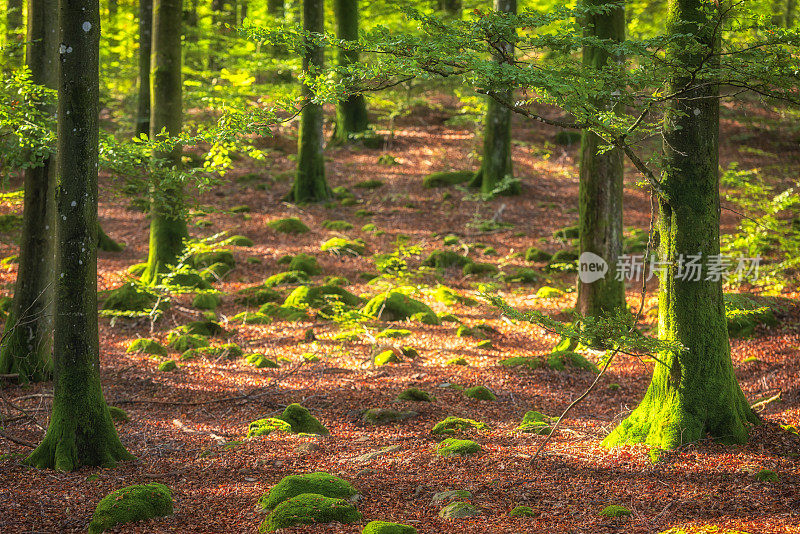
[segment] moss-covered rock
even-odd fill
[[[249,353],[244,356],[244,360],[249,364],[257,368],[278,368],[279,366],[276,362],[266,357],[265,355],[257,353]]]
[[[300,271],[304,272],[310,276],[315,276],[321,274],[322,270],[317,261],[316,257],[303,253],[293,256],[289,262],[289,271]]]
[[[462,295],[456,291],[446,286],[439,284],[432,294],[436,301],[449,306],[456,304],[461,304],[467,306],[474,306],[478,304],[478,301],[472,298]]]
[[[294,290],[284,301],[284,306],[292,306],[297,308],[308,307],[319,309],[328,314],[332,313],[335,308],[334,301],[338,302],[349,308],[360,306],[364,302],[361,298],[338,285],[323,285],[314,287],[310,286],[301,285]]]
[[[192,305],[196,308],[204,310],[215,310],[219,305],[221,300],[218,294],[212,293],[200,293],[195,296],[193,300]]]
[[[503,280],[508,283],[513,283],[532,284],[538,282],[540,277],[538,272],[533,269],[524,267],[515,269],[510,273],[508,273],[503,276]]]
[[[310,230],[300,219],[292,217],[286,218],[274,220],[267,223],[268,227],[280,233],[293,234],[301,234],[309,232]]]
[[[362,519],[362,514],[356,510],[355,506],[343,499],[329,498],[319,494],[304,493],[287,500],[278,505],[264,520],[259,527],[259,532],[271,532],[296,525],[337,522],[342,523],[353,523]]]
[[[114,406],[108,406],[109,414],[112,420],[116,423],[124,423],[129,422],[130,418],[126,411],[121,408]]]
[[[181,360],[191,360],[200,357],[208,359],[224,359],[231,360],[239,358],[244,354],[242,350],[236,343],[227,343],[222,345],[202,347],[186,350],[181,356]]]
[[[206,282],[212,284],[217,282],[223,280],[232,269],[232,266],[221,262],[217,262],[200,271],[200,277]]]
[[[401,392],[397,397],[398,402],[399,401],[426,402],[431,402],[436,399],[433,396],[417,387],[411,387]]]
[[[564,296],[564,292],[560,289],[548,286],[543,286],[537,290],[535,296],[538,298],[548,299],[553,298],[559,298]]]
[[[199,273],[190,269],[185,269],[177,272],[165,274],[160,280],[161,283],[165,285],[189,289],[198,289],[200,290],[212,288],[211,283],[207,280]]]
[[[552,419],[537,411],[527,411],[517,429],[517,430],[525,433],[530,433],[542,435],[546,435],[550,433],[551,430],[550,421]]]
[[[305,308],[296,307],[288,305],[278,305],[274,303],[267,303],[259,308],[258,315],[291,322],[306,321],[310,319],[307,311]]]
[[[486,339],[486,335],[481,329],[469,327],[465,325],[462,325],[457,328],[456,333],[456,337],[469,337],[477,339]]]
[[[536,247],[529,247],[525,253],[525,260],[529,262],[549,262],[552,257],[552,255]]]
[[[456,501],[444,507],[439,513],[439,517],[446,519],[460,519],[462,518],[479,516],[481,513],[476,507],[466,502]]]
[[[533,509],[527,506],[521,505],[515,507],[509,512],[509,516],[514,518],[527,517],[535,517],[536,514]]]
[[[215,250],[211,251],[201,252],[192,256],[189,262],[192,266],[198,269],[206,268],[217,263],[222,263],[232,268],[235,264],[235,260],[232,253],[227,250]]]
[[[371,179],[369,180],[365,180],[357,183],[352,187],[363,189],[375,189],[383,186],[384,182],[378,179]]]
[[[329,230],[338,231],[347,231],[353,229],[353,224],[347,221],[343,220],[325,220],[320,225]]]
[[[179,352],[184,352],[190,349],[210,346],[210,341],[205,337],[200,335],[186,334],[182,334],[178,332],[171,332],[168,338],[168,345],[175,350]]]
[[[398,291],[392,290],[373,297],[361,310],[365,315],[379,319],[393,321],[399,321],[413,318],[425,324],[429,324],[436,325],[440,324],[440,320],[429,306]]]
[[[310,277],[303,271],[288,271],[286,272],[278,273],[267,278],[264,282],[264,286],[268,288],[284,285],[288,285],[302,283],[306,283],[310,281]]]
[[[622,506],[616,505],[608,505],[598,513],[602,516],[612,518],[617,518],[632,515],[632,511]]]
[[[263,314],[256,311],[257,312],[241,312],[230,318],[230,322],[253,325],[262,325],[274,323],[274,319],[272,316]]]
[[[457,267],[462,268],[472,263],[472,260],[465,256],[454,251],[448,250],[434,250],[423,262],[423,266],[433,267],[441,269],[446,269],[452,267]]]
[[[249,306],[260,306],[268,302],[276,302],[283,301],[284,299],[283,295],[279,292],[263,286],[253,286],[237,290],[237,295],[236,302]]]
[[[438,188],[456,185],[466,182],[472,179],[475,173],[472,171],[456,171],[452,172],[437,172],[429,174],[423,178],[423,186],[427,188]]]
[[[475,454],[482,450],[479,444],[471,440],[465,440],[453,438],[447,438],[441,442],[437,448],[437,453],[442,456],[465,456]]]
[[[530,357],[511,357],[498,361],[499,365],[507,367],[525,367],[531,370],[537,369],[543,367],[543,362],[540,358]]]
[[[475,262],[464,265],[462,272],[465,276],[472,275],[477,276],[481,276],[493,274],[497,274],[499,270],[496,265],[489,263],[479,263]]]
[[[227,333],[219,323],[211,320],[206,320],[204,321],[194,321],[176,329],[180,332],[187,334],[204,336],[208,337],[223,336]]]
[[[472,499],[472,493],[466,490],[448,490],[446,491],[438,492],[433,495],[431,499],[431,503],[434,504],[449,503],[457,500]]]
[[[171,372],[177,369],[177,363],[173,360],[169,360],[162,362],[158,365],[157,370],[161,372]]]
[[[373,336],[377,339],[395,339],[407,337],[413,333],[411,331],[406,329],[387,328]]]
[[[400,363],[404,360],[393,350],[389,349],[381,352],[374,357],[374,362],[375,366],[383,366],[394,363]]]
[[[317,419],[311,414],[309,410],[297,403],[289,404],[279,418],[291,425],[293,433],[299,433],[325,435],[329,434],[328,429]]]
[[[579,237],[579,226],[575,225],[574,226],[570,226],[559,229],[553,232],[553,238],[563,240],[575,239]]]
[[[451,359],[450,359],[445,362],[445,365],[452,366],[469,366],[468,362],[465,358],[461,357],[455,357]]]
[[[599,371],[595,364],[589,361],[586,357],[579,353],[570,351],[556,351],[547,356],[548,366],[552,369],[562,371],[568,366],[570,367],[598,373]]]
[[[99,534],[117,525],[157,517],[170,515],[173,511],[173,502],[170,489],[165,485],[154,483],[153,484],[128,486],[115,491],[103,498],[98,504],[88,529],[89,534]]]
[[[412,526],[396,523],[381,521],[371,521],[365,525],[365,526],[362,530],[361,534],[417,534],[417,530]]]
[[[478,385],[464,390],[464,396],[472,399],[488,401],[493,401],[497,399],[496,395],[490,390],[484,386]]]
[[[450,234],[443,237],[443,244],[446,246],[455,246],[459,245],[461,239],[457,236],[452,234]]]
[[[278,418],[264,418],[251,422],[248,426],[247,436],[248,438],[268,435],[275,431],[291,433],[292,429],[290,424]]]
[[[222,246],[232,246],[247,247],[251,247],[255,244],[251,239],[245,236],[239,235],[235,235],[230,237],[229,237],[219,243],[221,247]]]
[[[469,430],[488,430],[489,426],[485,423],[470,419],[451,416],[450,416],[439,422],[432,428],[431,433],[441,435],[452,435],[457,432],[461,432]]]
[[[323,472],[313,472],[305,474],[287,476],[282,479],[266,493],[259,498],[258,505],[265,510],[271,510],[283,502],[298,495],[311,493],[322,495],[326,497],[348,499],[357,493],[354,487],[342,478]]]
[[[578,253],[574,250],[567,249],[558,251],[552,256],[548,264],[551,265],[562,263],[572,263],[578,261]]]
[[[321,251],[341,256],[349,255],[352,256],[360,256],[365,254],[366,250],[366,245],[364,241],[360,239],[351,240],[339,237],[334,237],[322,244],[320,248]]]
[[[168,352],[166,348],[155,340],[144,338],[140,338],[131,342],[128,346],[126,350],[127,353],[141,353],[159,356],[167,356]]]
[[[129,282],[116,289],[109,292],[103,304],[102,309],[106,310],[139,312],[152,310],[158,300],[157,295],[151,293],[142,287]],[[168,305],[162,302],[159,307],[163,309]]]
[[[365,423],[373,425],[381,425],[404,421],[416,417],[418,413],[410,410],[404,411],[400,411],[392,409],[380,408],[374,408],[366,410],[362,415],[361,418]]]

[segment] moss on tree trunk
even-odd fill
[[[5,324],[4,339],[0,354],[0,374],[18,374],[20,382],[36,382],[49,379],[52,372],[51,354],[54,269],[54,236],[56,228],[54,210],[55,158],[46,158],[39,166],[25,170],[23,224],[20,242],[19,265],[12,307]],[[58,48],[58,35],[50,30],[57,25],[58,0],[28,0],[28,28],[26,62],[31,72],[33,82],[54,89],[58,86],[57,52]],[[43,111],[53,113],[54,108]]]
[[[598,155],[599,147],[606,144],[599,136],[587,130],[582,133],[581,148],[579,194],[580,232],[580,251],[592,253],[604,260],[610,268],[604,277],[590,283],[578,282],[577,310],[583,315],[596,317],[615,309],[623,309],[625,305],[625,281],[617,280],[615,267],[622,252],[623,217],[622,213],[623,197],[623,156],[620,149],[613,149]],[[619,3],[617,8],[588,16],[584,22],[584,36],[622,42],[625,38],[625,19],[624,4]],[[583,50],[583,63],[598,70],[609,62],[621,59],[612,57],[604,48],[596,46],[585,46]],[[584,5],[588,7],[607,4],[607,0],[584,0]]]
[[[470,182],[470,187],[480,188],[483,193],[491,193],[500,181],[507,177],[513,177],[513,170],[511,150],[511,132],[512,114],[511,110],[499,103],[494,98],[488,97],[488,107],[484,125],[483,156],[481,167]],[[513,59],[514,51],[514,43],[504,41],[496,44],[503,51],[494,55],[494,59],[499,63],[508,63]],[[494,9],[499,12],[508,13],[516,13],[517,7],[517,0],[494,0]],[[498,92],[498,96],[506,102],[513,100],[513,90]],[[515,185],[508,189],[504,194],[520,194],[519,186]]]
[[[351,134],[365,132],[368,128],[368,117],[365,98],[362,94],[354,94],[337,103],[336,120],[332,139],[333,143],[347,143],[350,139]],[[337,37],[342,40],[353,41],[358,41],[359,21],[358,0],[335,0],[334,4],[338,30]],[[355,50],[349,50],[338,48],[338,64],[344,68],[359,62],[359,52]]]
[[[150,135],[152,139],[164,129],[171,137],[181,134],[182,114],[181,52],[181,34],[182,0],[153,0],[153,22],[152,57],[150,78],[151,90]],[[165,273],[167,265],[174,265],[184,249],[184,240],[189,236],[183,212],[183,189],[177,186],[166,188],[155,183],[151,205],[151,218],[148,263],[141,280],[147,283],[157,283],[158,275]],[[160,159],[167,160],[167,164],[177,167],[181,164],[181,147],[176,147],[171,153],[154,155]]]
[[[96,285],[97,277],[96,249],[99,86],[99,42],[100,30],[98,0],[61,0],[59,42],[70,48],[59,55],[61,64],[58,86],[58,185],[56,190],[57,244],[56,310],[54,324],[54,394],[51,418],[44,440],[25,461],[30,466],[70,471],[84,465],[112,465],[131,456],[121,444],[102,395],[99,374],[99,346]]]
[[[149,135],[150,131],[150,78],[152,39],[153,5],[153,0],[139,0],[139,46],[138,59],[139,65],[137,103],[135,131],[137,136],[142,134]]]
[[[325,200],[331,197],[331,191],[326,181],[323,151],[323,106],[311,102],[313,94],[310,88],[304,84],[302,88],[302,95],[305,101],[300,120],[298,145],[297,172],[292,188],[287,196],[287,200],[299,203]],[[324,4],[322,0],[303,0],[303,24],[306,31],[315,34],[322,34],[324,30]],[[324,58],[324,47],[310,43],[303,58],[303,72],[307,74],[311,71],[323,66]]]
[[[627,443],[643,443],[668,450],[709,436],[724,443],[742,443],[748,439],[748,424],[759,421],[748,405],[734,375],[731,359],[721,281],[705,281],[709,258],[719,253],[719,210],[718,142],[719,116],[718,87],[694,81],[694,87],[672,102],[664,121],[664,169],[662,183],[666,196],[659,200],[660,261],[670,262],[660,278],[659,297],[659,336],[663,339],[680,341],[687,351],[662,353],[659,358],[664,364],[656,363],[652,381],[641,404],[603,442],[609,446]],[[669,4],[668,28],[671,32],[694,35],[706,50],[669,50],[669,59],[689,73],[703,61],[709,48],[718,50],[719,43],[714,36],[715,21],[707,18],[708,4],[699,0],[672,0]],[[703,270],[699,280],[679,278],[679,256],[702,254]],[[671,80],[672,90],[683,87],[690,81],[678,74]]]

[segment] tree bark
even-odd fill
[[[599,147],[606,144],[600,137],[586,129],[582,134],[581,143],[579,194],[580,232],[580,252],[593,254],[603,259],[610,268],[604,277],[590,283],[578,282],[577,311],[585,316],[597,317],[613,310],[625,308],[625,288],[624,281],[616,279],[615,267],[622,252],[623,234],[623,155],[621,149],[613,149],[602,154],[597,154]],[[617,42],[625,40],[625,17],[624,4],[620,2],[615,9],[590,16],[584,22],[584,35]],[[610,62],[623,59],[610,56],[607,50],[597,46],[585,46],[583,50],[583,63],[595,69],[601,69]],[[608,4],[607,0],[582,0],[587,7]],[[594,104],[602,106],[602,101]]]
[[[48,157],[38,166],[25,170],[23,226],[20,242],[19,265],[12,307],[5,324],[4,338],[0,354],[0,374],[18,374],[18,382],[36,382],[50,379],[52,372],[52,328],[54,269],[54,236],[56,229],[54,210],[55,158]],[[58,88],[58,35],[50,30],[57,26],[58,0],[28,0],[28,28],[26,62],[31,72],[32,82],[53,89]],[[48,107],[43,112],[54,113],[55,109]]]
[[[488,107],[484,125],[483,156],[481,166],[469,185],[473,187],[480,188],[482,192],[489,193],[493,191],[499,182],[507,176],[513,177],[513,168],[511,150],[511,135],[512,111],[498,102],[494,98],[488,97]],[[510,63],[514,56],[514,44],[505,40],[496,45],[503,52],[494,54],[494,60],[499,63]],[[494,9],[499,12],[515,14],[517,10],[517,0],[494,0]],[[513,90],[499,91],[498,96],[506,102],[512,101]],[[519,186],[515,185],[504,194],[520,194]]]
[[[672,102],[664,120],[664,170],[661,183],[665,193],[659,200],[659,257],[668,265],[659,278],[659,338],[681,342],[687,351],[662,353],[655,367],[652,381],[640,406],[605,439],[604,444],[610,446],[627,443],[645,443],[654,447],[670,449],[711,436],[722,443],[742,443],[748,439],[748,424],[758,422],[736,380],[731,360],[721,281],[706,280],[710,258],[720,253],[719,236],[720,201],[718,168],[719,90],[711,80],[691,80],[685,77],[707,60],[706,52],[719,50],[719,37],[707,3],[702,0],[674,0],[669,3],[667,25],[669,33],[692,35],[705,49],[669,49],[667,60],[677,65],[679,71],[671,80],[671,91],[692,84],[693,88]],[[681,256],[702,254],[703,271],[700,280],[678,276]]]
[[[305,103],[301,115],[299,128],[297,168],[296,178],[287,199],[296,203],[321,201],[330,198],[331,192],[326,180],[323,153],[323,109],[321,105],[312,103],[313,93],[309,86],[304,84],[302,88],[302,94]],[[322,34],[324,30],[324,0],[303,0],[303,16],[304,30],[316,34]],[[307,75],[313,70],[324,67],[324,47],[310,43],[303,58],[303,72]]]
[[[792,29],[794,25],[796,13],[796,0],[787,0],[786,5],[784,21],[785,21],[785,27],[788,29]]]
[[[437,10],[444,12],[447,16],[455,18],[461,18],[462,14],[462,0],[436,0],[435,6]]]
[[[362,94],[355,94],[349,96],[344,100],[338,102],[337,106],[336,121],[332,139],[333,143],[342,144],[351,141],[351,134],[365,132],[368,128],[368,117],[365,98]],[[335,0],[334,4],[338,30],[337,37],[342,40],[353,41],[358,41],[359,23],[358,0]],[[338,64],[344,68],[359,62],[359,52],[355,50],[346,50],[339,48],[338,53]]]
[[[7,0],[6,5],[6,46],[16,44],[13,48],[9,47],[4,51],[8,56],[14,66],[21,64],[23,57],[23,49],[21,45],[25,37],[23,25],[23,0]]]
[[[150,77],[152,41],[153,0],[139,0],[139,50],[138,54],[139,66],[136,125],[135,132],[137,136],[142,134],[149,135],[150,131]]]
[[[182,120],[181,40],[182,0],[153,0],[153,32],[150,81],[151,89],[150,137],[154,139],[163,129],[170,137],[181,134]],[[164,274],[167,265],[174,265],[184,249],[184,240],[189,236],[183,213],[183,191],[181,187],[164,188],[155,183],[152,199],[148,264],[142,278],[145,283],[156,284],[160,274]],[[181,163],[181,148],[177,147],[169,154],[155,154],[156,158],[165,160],[169,166],[178,167]]]
[[[54,328],[54,392],[52,412],[47,432],[42,442],[24,462],[35,467],[71,471],[83,465],[113,466],[117,461],[132,458],[120,442],[102,394],[99,373],[99,345],[96,284],[97,280],[96,245],[98,163],[99,59],[100,20],[98,0],[60,0],[59,23],[60,63],[58,89],[58,153],[57,174],[60,180],[56,190],[57,238],[56,310]]]

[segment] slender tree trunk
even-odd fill
[[[793,28],[795,20],[796,12],[796,0],[787,0],[786,4],[785,15],[784,19],[786,28],[789,29]]]
[[[153,32],[150,81],[151,106],[150,125],[150,137],[154,139],[164,128],[171,137],[181,134],[182,116],[181,50],[181,34],[182,0],[153,0]],[[171,187],[168,191],[156,184],[151,205],[151,216],[148,264],[142,278],[144,282],[154,284],[158,282],[158,275],[164,273],[167,265],[174,265],[184,249],[184,241],[188,236],[186,222],[183,215],[183,192],[181,187]],[[169,154],[155,154],[157,158],[166,160],[168,164],[177,167],[181,165],[181,151],[179,146]]]
[[[462,0],[436,0],[435,6],[437,10],[444,12],[447,16],[455,18],[461,18],[462,14]]]
[[[114,466],[117,461],[132,458],[120,442],[102,394],[99,373],[99,346],[96,285],[97,277],[96,247],[98,155],[99,59],[100,20],[98,0],[61,0],[59,7],[59,41],[61,45],[58,93],[58,184],[56,192],[57,218],[57,259],[55,332],[54,339],[54,396],[50,422],[44,440],[24,462],[35,467],[71,471],[83,465]]]
[[[500,104],[494,98],[488,97],[488,107],[484,125],[483,156],[481,167],[473,178],[469,185],[473,187],[480,188],[482,192],[489,193],[493,191],[499,182],[507,176],[513,176],[513,168],[511,150],[511,133],[512,111]],[[505,40],[497,45],[503,52],[494,54],[494,59],[499,63],[508,63],[513,60],[514,52],[514,43]],[[494,0],[494,9],[499,12],[515,14],[517,9],[517,0]],[[508,102],[513,100],[513,90],[499,91],[498,96]],[[520,190],[518,185],[507,190],[504,194],[519,194]]]
[[[580,253],[591,253],[603,259],[610,268],[604,277],[589,283],[578,281],[577,311],[583,315],[596,317],[616,309],[625,309],[625,290],[624,281],[615,279],[615,267],[622,252],[623,216],[623,155],[620,149],[614,149],[598,155],[599,147],[606,144],[600,137],[587,130],[582,133],[581,148],[579,196],[580,224]],[[584,35],[621,43],[625,38],[625,20],[624,3],[619,2],[616,9],[589,16],[584,22]],[[622,60],[611,56],[603,47],[585,46],[583,50],[583,63],[595,69],[601,69],[610,62]],[[607,4],[607,0],[583,0],[586,7]]]
[[[664,120],[664,170],[661,183],[666,194],[659,199],[660,260],[667,262],[667,268],[660,277],[659,298],[659,338],[678,341],[688,350],[684,352],[667,352],[660,355],[649,388],[640,406],[605,439],[604,444],[643,443],[659,448],[670,449],[711,436],[722,443],[742,443],[748,439],[748,423],[757,423],[758,419],[750,408],[734,375],[731,359],[721,281],[706,280],[710,258],[719,254],[719,211],[718,141],[719,119],[718,87],[703,84],[697,79],[694,88],[673,101]],[[715,21],[708,18],[708,4],[703,0],[673,0],[669,2],[668,32],[692,35],[707,50],[719,50],[719,37],[715,32]],[[691,81],[682,73],[694,71],[706,58],[706,51],[692,49],[668,50],[669,59],[681,68],[671,81],[672,89],[682,88]],[[681,256],[702,254],[703,270],[698,280],[693,276],[679,277]]]
[[[301,114],[299,129],[297,168],[296,178],[287,199],[296,202],[315,202],[330,198],[331,192],[326,180],[323,153],[323,109],[321,105],[309,102],[314,94],[305,83],[302,88],[302,95],[306,102]],[[324,30],[324,0],[303,0],[303,18],[305,31],[321,35]],[[307,74],[314,68],[322,68],[324,60],[324,47],[314,44],[309,46],[303,58],[303,72]]]
[[[347,143],[350,139],[351,134],[365,132],[368,128],[368,117],[365,98],[362,94],[355,94],[337,103],[336,121],[332,139],[333,143]],[[358,41],[359,23],[358,0],[335,0],[334,4],[338,31],[337,35],[339,39],[350,41]],[[355,50],[346,50],[339,48],[338,53],[338,64],[344,68],[359,62],[359,52]]]
[[[23,227],[20,243],[19,265],[12,308],[5,324],[4,340],[0,353],[0,374],[18,374],[20,382],[48,380],[51,375],[52,328],[54,269],[53,237],[56,230],[54,210],[55,158],[47,157],[39,166],[25,170]],[[57,27],[58,0],[28,0],[28,30],[26,60],[34,83],[53,89],[58,88],[58,35],[50,29]],[[54,113],[56,109],[44,109],[45,112]]]
[[[23,50],[21,47],[24,37],[23,18],[23,0],[7,0],[6,5],[6,46],[16,44],[14,48],[10,47],[3,52],[8,55],[12,65],[17,66],[21,64],[23,59]]]
[[[242,1],[240,5],[238,20],[239,24],[242,24],[247,17],[248,13],[248,2],[246,1]]]
[[[139,64],[138,87],[137,106],[136,127],[135,131],[137,136],[142,134],[149,135],[150,129],[150,69],[152,42],[153,0],[139,0],[139,51],[138,56]]]

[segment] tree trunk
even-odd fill
[[[23,59],[23,49],[21,46],[25,37],[23,25],[23,0],[7,0],[6,7],[6,45],[15,44],[15,48],[9,48],[3,52],[8,55],[12,65],[17,66],[21,64]]]
[[[471,181],[470,187],[479,187],[483,193],[489,193],[493,191],[499,182],[507,176],[513,177],[513,170],[511,148],[511,133],[512,111],[498,102],[494,98],[488,97],[488,107],[484,127],[483,157],[481,167]],[[494,59],[499,63],[509,63],[514,57],[514,43],[505,41],[497,44],[502,50],[502,54],[495,54]],[[515,14],[517,9],[517,0],[494,0],[494,9],[499,12]],[[512,101],[513,90],[498,92],[498,96],[506,102]],[[519,194],[520,190],[518,184],[503,193],[508,194]]]
[[[789,29],[793,28],[796,14],[796,0],[787,0],[786,4],[785,15],[784,19],[786,28]]]
[[[355,94],[349,96],[344,100],[338,102],[337,106],[336,121],[332,141],[338,144],[347,143],[351,138],[351,134],[365,132],[368,128],[368,118],[365,99],[362,94]],[[335,0],[334,4],[338,31],[337,35],[339,39],[350,41],[358,41],[359,21],[358,0]],[[355,50],[346,50],[339,48],[338,53],[338,64],[344,68],[359,62],[359,52]]]
[[[25,170],[23,226],[20,242],[19,265],[12,307],[5,324],[4,339],[0,354],[0,374],[18,374],[20,382],[36,382],[49,379],[52,372],[52,328],[54,269],[53,237],[56,229],[54,210],[55,158],[48,157],[38,166]],[[57,33],[48,30],[57,27],[58,0],[28,0],[27,64],[31,72],[32,82],[53,89],[58,87]],[[44,109],[45,112],[54,113],[56,109]]]
[[[29,466],[69,471],[84,465],[113,466],[117,461],[132,458],[120,442],[102,394],[99,373],[99,345],[96,284],[97,274],[95,238],[97,220],[98,170],[99,58],[100,21],[98,0],[61,0],[59,10],[61,54],[58,88],[58,153],[57,174],[60,180],[56,192],[57,218],[57,252],[56,305],[54,339],[54,392],[52,412],[47,432],[42,442],[25,461]]]
[[[323,153],[323,106],[311,102],[313,94],[310,88],[304,84],[302,88],[302,95],[305,101],[300,120],[298,144],[297,171],[295,181],[286,199],[295,202],[315,202],[330,198],[331,191],[326,181]],[[303,14],[304,30],[321,35],[324,30],[324,0],[303,0]],[[308,74],[312,67],[322,68],[324,60],[324,48],[315,44],[308,46],[307,51],[303,58],[303,72]]]
[[[153,0],[139,0],[139,51],[138,55],[139,63],[136,127],[135,131],[137,136],[142,134],[149,135],[150,129],[150,67],[152,43]]]
[[[673,101],[664,119],[664,170],[662,184],[665,193],[659,200],[660,260],[669,263],[660,278],[659,297],[659,338],[678,341],[688,350],[662,353],[655,367],[652,381],[640,406],[605,439],[604,444],[643,443],[668,450],[709,436],[724,443],[742,443],[748,439],[748,423],[757,423],[758,419],[750,408],[734,375],[731,359],[721,281],[706,280],[709,260],[720,253],[719,236],[719,212],[718,140],[719,120],[718,86],[702,84],[704,80],[692,81],[685,77],[707,59],[705,50],[668,50],[668,59],[678,66],[678,72],[671,81],[672,92],[691,83],[695,87]],[[703,0],[675,0],[670,3],[667,23],[669,32],[692,35],[707,50],[719,51],[719,40],[714,31],[715,22],[705,14],[711,11]],[[678,276],[680,257],[702,254],[703,270],[699,279]]]
[[[181,134],[182,116],[181,41],[182,0],[153,0],[153,21],[152,60],[150,78],[151,109],[150,122],[150,137],[154,139],[164,128],[171,137]],[[167,265],[174,265],[184,249],[184,241],[188,236],[186,222],[183,215],[183,192],[181,187],[171,187],[168,191],[156,184],[152,199],[148,264],[142,278],[145,283],[156,284],[159,274],[164,274]],[[166,160],[168,164],[177,167],[181,165],[181,151],[179,146],[169,154],[155,154],[157,158]]]
[[[268,14],[278,19],[283,19],[285,15],[285,7],[284,0],[267,0],[267,10]]]
[[[623,155],[621,149],[614,149],[601,154],[597,153],[599,147],[606,144],[599,136],[587,130],[582,133],[581,144],[579,195],[580,225],[580,253],[591,253],[603,259],[609,267],[604,277],[587,283],[578,280],[577,311],[583,315],[596,317],[613,310],[625,308],[625,288],[624,281],[616,279],[615,267],[622,252],[623,216]],[[625,39],[625,20],[624,3],[619,3],[618,8],[588,17],[584,22],[584,35],[620,42]],[[602,69],[608,62],[622,59],[613,57],[601,47],[585,46],[583,50],[583,63],[595,69]],[[584,6],[606,5],[607,0],[584,0]]]
[[[436,9],[444,12],[447,16],[460,19],[462,15],[462,0],[436,0]]]

